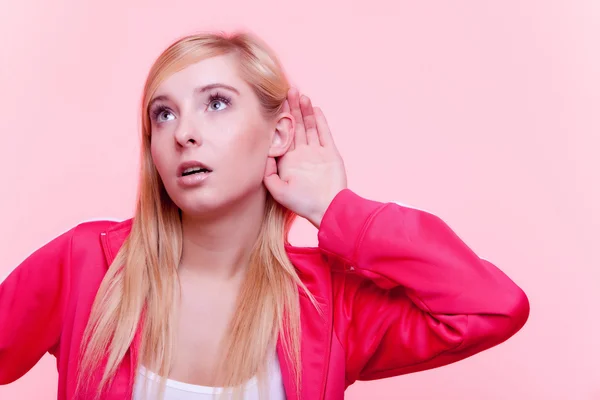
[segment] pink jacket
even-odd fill
[[[432,214],[391,203],[380,203],[364,199],[346,189],[333,200],[318,231],[318,248],[287,247],[287,251],[302,280],[322,305],[325,315],[321,317],[304,294],[300,294],[302,341],[302,400],[335,400],[343,398],[345,389],[355,381],[385,378],[432,368],[455,362],[505,341],[524,325],[529,315],[529,302],[524,292],[494,265],[476,256],[445,223]],[[14,270],[0,286],[0,384],[10,383],[25,374],[48,351],[56,357],[59,375],[58,400],[73,399],[80,344],[95,295],[108,267],[130,231],[131,220],[119,223],[106,221],[80,224],[39,249]],[[105,400],[121,400],[131,398],[135,373],[131,366],[137,355],[140,338],[138,334],[106,395]],[[287,363],[278,345],[279,359],[288,400],[297,399]]]

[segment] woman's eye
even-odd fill
[[[227,108],[228,104],[223,100],[215,99],[210,102],[208,108],[212,111],[219,111],[224,109]]]
[[[172,120],[174,117],[174,116],[171,112],[167,110],[163,110],[158,114],[157,119],[158,122],[164,122]]]
[[[156,107],[155,109],[151,111],[151,119],[157,123],[162,123],[170,121],[174,119],[175,117],[174,113],[169,109],[166,107],[161,105],[161,106]]]

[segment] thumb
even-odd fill
[[[269,157],[266,164],[265,173],[263,181],[267,189],[275,199],[279,202],[285,192],[287,184],[285,181],[283,181],[277,173],[277,164],[274,158]]]

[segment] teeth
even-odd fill
[[[190,167],[192,168],[188,168],[183,171],[182,176],[185,176],[198,173],[206,173],[210,172],[209,170],[204,168],[198,167]]]

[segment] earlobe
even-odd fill
[[[293,142],[295,125],[293,117],[288,113],[282,113],[278,118],[275,128],[275,131],[272,138],[271,145],[268,156],[271,157],[281,157],[287,152]]]

